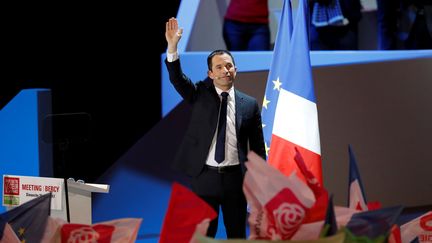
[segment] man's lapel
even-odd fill
[[[243,113],[244,109],[244,103],[243,96],[236,91],[238,90],[235,90],[235,105],[236,115],[235,113],[236,119],[236,132],[238,137],[239,132],[242,122]]]

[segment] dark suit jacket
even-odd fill
[[[170,80],[176,90],[186,101],[192,105],[192,112],[189,125],[186,131],[185,136],[179,148],[173,164],[174,167],[184,172],[188,175],[194,177],[200,174],[205,165],[208,154],[214,134],[217,128],[217,121],[220,103],[220,99],[210,78],[195,84],[182,72],[179,60],[172,62],[165,61],[169,74]],[[244,173],[245,169],[244,163],[247,159],[248,148],[255,152],[263,158],[265,158],[265,152],[260,111],[256,99],[245,94],[235,89],[236,129],[238,156]]]

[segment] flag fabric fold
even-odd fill
[[[389,242],[387,243],[402,243],[401,236],[400,227],[396,224],[394,224],[391,229],[390,232],[390,234],[387,241]]]
[[[194,193],[184,186],[176,182],[173,183],[171,195],[168,207],[162,227],[159,243],[166,243],[175,242],[180,243],[184,242],[186,243],[190,241],[194,233],[197,229],[197,225],[204,222],[202,220],[208,219],[212,220],[217,216],[216,212],[203,200]],[[207,228],[204,229],[202,224],[198,231],[202,233],[206,234]],[[208,224],[205,224],[208,228]]]
[[[326,237],[331,236],[336,234],[338,230],[336,218],[334,210],[333,199],[333,195],[331,195],[328,200],[328,205],[325,219],[324,223],[322,231],[321,229],[320,237]]]
[[[0,225],[0,243],[21,243],[20,239],[17,236],[12,228],[9,224],[5,223],[4,225]]]
[[[364,236],[370,239],[382,238],[387,239],[388,236],[392,227],[396,222],[403,209],[403,206],[395,206],[375,210],[359,212],[353,215],[350,220],[346,226],[355,236]]]
[[[279,171],[268,164],[263,159],[253,152],[249,152],[246,164],[247,170],[243,184],[243,188],[250,210],[250,214],[248,219],[250,227],[250,232],[249,239],[262,239],[283,240],[290,239],[300,226],[315,201],[313,193],[307,185],[297,177],[295,173],[288,177],[284,175]]]
[[[403,243],[407,243],[415,241],[417,237],[417,242],[432,242],[432,211],[428,211],[428,212],[404,224],[400,227],[401,234],[401,238]]]
[[[133,243],[136,241],[138,232],[142,221],[142,218],[123,218],[95,223],[90,225],[85,224],[69,223],[67,221],[57,218],[50,217],[48,220],[47,226],[41,243],[57,243],[80,242],[116,243]]]
[[[294,25],[290,0],[285,0],[284,2],[274,49],[271,66],[269,72],[265,94],[262,107],[263,130],[267,154],[269,163],[287,176],[298,169],[293,159],[295,155],[294,147],[298,147],[306,161],[307,166],[322,185],[322,174],[317,110],[310,62],[309,47],[309,41],[307,31],[307,6],[307,0],[300,0]],[[303,180],[303,176],[299,175]]]
[[[296,154],[294,159],[302,175],[305,177],[307,185],[309,186],[315,195],[316,201],[314,205],[310,210],[307,216],[304,221],[304,223],[308,223],[323,220],[326,214],[328,201],[328,193],[326,189],[320,184],[318,180],[313,174],[307,167],[300,152],[296,146],[295,148]]]
[[[10,210],[3,213],[0,217],[10,225],[13,230],[20,241],[25,242],[40,242],[43,236],[48,218],[50,214],[51,204],[51,193],[48,193],[31,200]]]
[[[322,228],[325,223],[324,219],[316,222],[308,223],[303,223],[295,234],[292,238],[292,240],[311,240],[318,239],[322,232]],[[338,229],[345,227],[350,220],[353,214],[357,213],[358,211],[350,208],[338,206],[334,206],[334,210]]]

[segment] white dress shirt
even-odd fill
[[[236,127],[235,116],[235,96],[234,87],[227,91],[229,95],[227,102],[227,115],[226,126],[225,159],[222,163],[217,163],[215,160],[215,149],[216,145],[217,129],[215,131],[206,163],[208,165],[216,167],[230,166],[239,164],[237,145]],[[221,100],[221,95],[219,95],[223,92],[220,88],[215,87],[218,94]]]
[[[168,50],[166,53],[167,57],[167,61],[170,62],[176,61],[179,57],[178,52],[173,53],[169,53]]]

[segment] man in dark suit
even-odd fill
[[[194,83],[183,73],[180,64],[177,48],[182,32],[175,17],[167,21],[165,34],[168,45],[166,64],[171,82],[177,91],[192,107],[190,122],[183,141],[180,146],[174,163],[175,167],[181,170],[191,177],[191,184],[192,190],[210,205],[218,214],[220,206],[224,216],[224,223],[228,238],[246,238],[246,200],[242,190],[243,179],[248,150],[252,150],[265,159],[265,152],[260,111],[256,99],[249,96],[237,90],[233,87],[236,74],[236,67],[231,53],[225,50],[215,50],[207,57],[208,71],[208,79]],[[216,235],[218,223],[217,218],[210,223],[207,235],[212,237]]]
[[[420,49],[432,49],[432,0],[377,0],[378,31],[379,49],[382,50],[388,50],[403,49],[407,50]]]

